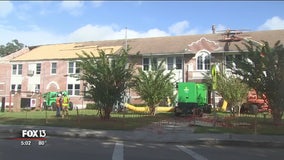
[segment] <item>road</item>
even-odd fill
[[[284,155],[284,148],[264,148],[236,146],[220,146],[216,145],[214,146],[182,144],[166,144],[144,143],[113,141],[108,141],[96,139],[69,138],[59,137],[50,137],[45,141],[43,141],[44,145],[39,145],[37,141],[32,141],[31,145],[25,144],[20,140],[5,139],[2,134],[0,137],[0,160],[9,160],[13,159],[26,160],[31,160],[35,159],[42,160],[81,160],[134,160],[180,160],[240,160],[238,159],[247,160],[252,160],[283,159]]]

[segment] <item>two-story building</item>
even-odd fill
[[[167,70],[173,69],[175,74],[175,81],[180,82],[195,81],[200,82],[204,79],[204,75],[210,68],[212,64],[217,63],[222,64],[221,67],[226,70],[226,64],[232,63],[232,57],[241,55],[235,45],[245,49],[241,42],[251,40],[258,44],[263,40],[268,41],[272,47],[277,40],[284,42],[284,30],[273,30],[268,31],[246,32],[247,37],[238,39],[225,39],[230,37],[224,37],[225,34],[206,34],[179,36],[129,39],[83,42],[77,43],[55,44],[30,47],[28,52],[6,61],[6,64],[9,63],[10,67],[5,69],[7,74],[5,75],[9,81],[3,81],[1,82],[5,89],[2,93],[7,97],[6,102],[10,102],[9,94],[11,90],[16,90],[29,91],[43,93],[50,91],[56,91],[67,90],[74,105],[80,108],[85,106],[82,92],[86,89],[84,83],[74,78],[70,75],[81,72],[77,63],[78,57],[76,53],[81,53],[83,49],[86,52],[92,52],[96,55],[98,49],[103,49],[108,54],[115,54],[127,44],[131,47],[129,54],[130,63],[136,63],[135,67],[141,67],[144,71],[151,70],[151,61],[157,62],[165,60],[165,66]],[[131,91],[131,102],[134,102],[140,96]]]

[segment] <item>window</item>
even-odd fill
[[[143,70],[146,71],[152,70],[156,70],[158,66],[158,63],[157,58],[143,58]]]
[[[17,65],[12,65],[12,74],[15,75],[16,75],[17,71]]]
[[[240,61],[240,60],[244,60],[244,57],[241,55],[234,55],[234,59],[236,59]]]
[[[167,57],[167,68],[168,70],[177,69],[182,69],[182,57]]]
[[[149,58],[143,58],[143,69],[144,71],[148,71],[149,70],[150,60]]]
[[[151,69],[153,70],[157,70],[158,66],[158,63],[157,58],[152,58],[151,61],[152,59]]]
[[[51,74],[56,74],[57,70],[57,63],[56,62],[52,62],[51,65]]]
[[[210,55],[209,57],[208,55],[204,57],[204,66],[205,70],[209,70],[210,68]]]
[[[182,58],[180,57],[176,57],[176,69],[182,69]]]
[[[22,64],[13,64],[12,67],[12,75],[22,75]]]
[[[22,64],[18,64],[18,75],[22,75]]]
[[[14,91],[21,91],[21,84],[13,84],[11,85],[11,89],[12,93]]]
[[[227,68],[231,67],[233,63],[233,55],[226,55],[225,58],[225,64]]]
[[[75,69],[75,73],[80,73],[80,68],[79,63],[74,64],[76,65]]]
[[[75,84],[75,88],[74,93],[76,95],[80,95],[80,84]]]
[[[17,89],[17,91],[21,91],[21,84],[18,84]]]
[[[114,68],[116,65],[116,60],[114,59],[110,59],[110,64],[111,68]]]
[[[40,74],[41,72],[41,65],[42,64],[38,63],[36,65],[36,74]]]
[[[174,58],[172,57],[167,57],[167,69],[170,70],[174,68]]]
[[[74,64],[75,66],[74,62],[69,62],[68,74],[69,73],[74,73]]]
[[[197,70],[209,70],[210,68],[210,55],[206,52],[201,52],[197,57],[197,63],[196,61],[197,65]]]
[[[73,93],[73,85],[72,84],[68,84],[68,95],[72,95]]]
[[[79,73],[80,73],[80,68],[79,64],[74,61],[70,62],[69,61],[68,73],[72,74]]]
[[[227,68],[229,68],[233,66],[234,59],[242,60],[243,58],[243,56],[241,55],[226,55],[225,58],[225,64]]]
[[[11,86],[11,91],[16,91],[16,86],[17,85],[13,84]]]
[[[203,68],[203,57],[202,56],[198,56],[197,59],[197,70],[202,70]]]
[[[35,87],[35,92],[38,93],[40,92],[40,84],[36,84]]]
[[[80,95],[80,84],[68,84],[68,94],[71,95]]]

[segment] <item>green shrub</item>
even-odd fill
[[[86,109],[98,109],[97,105],[94,103],[89,103],[86,105]]]

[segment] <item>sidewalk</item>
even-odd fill
[[[208,144],[231,145],[258,146],[259,147],[284,147],[284,136],[258,135],[229,134],[213,134],[215,133],[201,134],[193,133],[194,127],[190,126],[189,122],[171,123],[166,123],[160,122],[155,124],[145,127],[137,129],[133,131],[107,130],[94,130],[84,129],[68,128],[58,127],[36,126],[10,125],[0,125],[0,134],[7,134],[11,136],[15,136],[20,135],[22,129],[45,129],[47,133],[47,136],[72,137],[77,138],[93,138],[120,141],[133,141],[137,142],[158,143],[175,143],[198,144]]]

